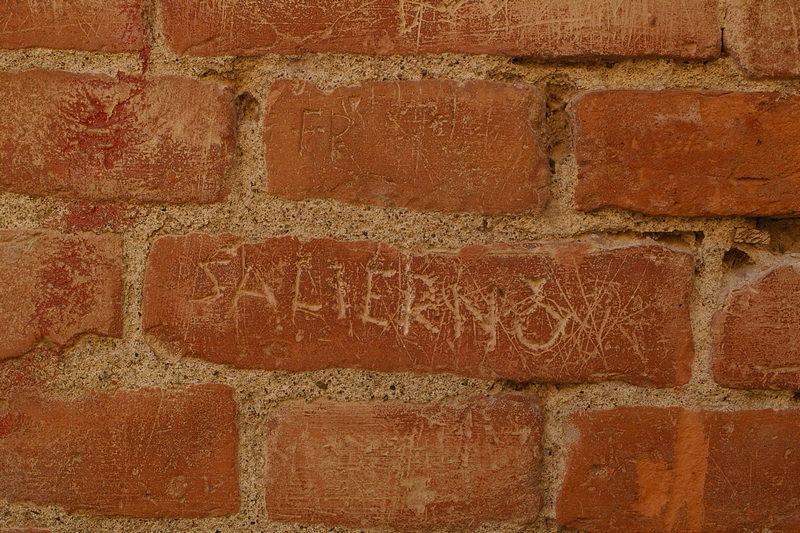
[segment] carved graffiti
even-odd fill
[[[187,236],[196,250],[190,255],[168,251],[169,240],[152,252],[165,271],[150,270],[146,281],[143,322],[146,332],[178,345],[181,352],[252,368],[312,369],[340,366],[392,371],[432,369],[492,377],[601,380],[625,377],[636,383],[673,383],[687,378],[692,354],[691,333],[687,304],[694,265],[689,255],[657,247],[638,247],[604,250],[587,245],[546,245],[532,249],[476,247],[453,253],[417,253],[370,242],[302,241],[287,238],[230,246],[231,237]]]

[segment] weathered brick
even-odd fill
[[[577,414],[570,420],[580,433],[580,438],[568,450],[567,471],[557,499],[557,519],[559,524],[590,532],[627,531],[632,533],[662,531],[700,531],[703,523],[703,490],[707,469],[708,444],[705,437],[702,414],[676,408],[666,409],[651,407],[626,407],[612,410]]]
[[[794,263],[778,267],[729,291],[722,306],[716,311],[712,324],[712,364],[715,380],[724,386],[740,388],[786,388],[800,390],[800,324],[797,319],[800,305],[800,263]]]
[[[178,53],[196,55],[255,55],[267,53],[340,52],[367,54],[422,54],[451,52],[549,57],[648,56],[692,58],[711,58],[720,55],[721,32],[718,26],[716,0],[699,0],[689,3],[679,0],[639,1],[620,4],[603,0],[494,0],[479,2],[446,1],[413,3],[400,0],[331,0],[299,3],[291,0],[227,0],[198,3],[193,0],[164,0],[161,8],[166,42]]]
[[[18,358],[3,361],[0,365],[0,403],[6,400],[11,393],[22,391],[35,391],[47,386],[50,381],[57,375],[63,374],[63,364],[65,360],[62,350],[51,345],[42,344]]]
[[[576,202],[579,209],[586,211],[607,207],[617,207],[655,215],[700,216],[734,215],[765,216],[800,214],[800,196],[794,193],[800,184],[800,133],[795,126],[800,118],[800,97],[776,93],[734,93],[671,90],[659,91],[596,91],[583,95],[575,102],[576,124],[575,142],[579,169]]]
[[[34,70],[0,74],[0,114],[5,118],[0,133],[0,190],[33,195],[51,195],[96,200],[126,200],[146,202],[215,202],[226,195],[225,174],[232,164],[234,137],[234,109],[232,92],[226,87],[178,77],[138,78],[120,76],[118,80],[105,76]]]
[[[141,50],[146,44],[147,39],[144,23],[142,0],[72,0],[68,2],[17,0],[4,0],[0,5],[0,21],[3,27],[0,37],[0,48],[9,49],[40,47],[45,48],[116,52]]]
[[[404,207],[421,210],[462,211],[495,214],[522,212],[542,207],[547,199],[547,184],[550,171],[548,161],[538,145],[544,114],[543,98],[538,89],[484,81],[459,82],[435,80],[370,83],[323,92],[307,82],[279,80],[272,85],[265,125],[268,192],[291,199],[330,198],[345,202]]]
[[[771,531],[775,533],[792,533],[800,531],[800,443],[797,438],[800,433],[800,410],[760,410],[737,412],[705,412],[705,421],[709,452],[704,497],[706,531],[724,533],[739,531]]]
[[[800,448],[796,438],[800,425],[800,411],[695,412],[679,408],[626,407],[607,411],[577,414],[571,419],[581,435],[568,451],[567,472],[558,497],[557,516],[559,524],[589,532],[624,531],[632,532],[681,531],[696,533],[719,533],[767,530],[776,533],[797,531],[800,524]]]
[[[0,320],[4,324],[0,334],[0,360],[19,356],[30,350],[40,341],[44,340],[63,345],[68,343],[78,335],[88,333],[118,337],[122,336],[122,242],[117,235],[65,235],[50,231],[0,230]]]
[[[459,401],[429,405],[412,405],[395,402],[352,404],[291,402],[271,414],[266,423],[266,498],[269,519],[357,528],[389,528],[403,531],[462,528],[474,529],[486,522],[531,523],[537,516],[541,505],[540,474],[542,418],[537,401],[523,395],[502,395],[491,397],[479,396]]]
[[[271,239],[255,244],[242,244],[232,235],[213,235],[166,236],[154,242],[146,270],[143,300],[143,328],[157,349],[172,356],[191,356],[239,367],[303,371],[335,367],[350,367],[382,371],[446,372],[473,377],[578,382],[620,379],[639,384],[666,386],[687,382],[694,349],[687,309],[695,263],[690,255],[654,245],[609,249],[583,244],[468,247],[456,253],[408,252],[380,243],[321,240],[302,242],[294,238]]]
[[[144,389],[112,393],[92,392],[76,400],[43,397],[28,392],[11,394],[0,418],[0,497],[13,501],[29,501],[41,504],[61,504],[69,510],[87,510],[97,513],[138,517],[193,517],[222,515],[236,511],[239,505],[236,449],[237,445],[236,408],[231,389],[223,385],[200,385],[181,390]]]
[[[800,2],[796,0],[731,0],[728,5],[728,14],[725,26],[725,45],[740,67],[752,75],[761,76],[796,77],[800,76],[800,48],[798,48],[798,16],[800,16]]]
[[[68,233],[93,231],[97,232],[104,231],[119,232],[128,229],[134,225],[145,210],[140,206],[121,203],[100,203],[80,201],[73,201],[66,204],[63,210],[52,215],[47,221],[49,226]]]

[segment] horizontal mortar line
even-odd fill
[[[265,68],[272,74],[264,79],[276,79],[280,77],[295,77],[297,61],[308,61],[320,71],[332,74],[323,74],[322,79],[338,79],[338,70],[324,69],[326,65],[340,65],[342,61],[357,60],[363,65],[386,68],[377,70],[372,77],[349,77],[347,83],[373,81],[382,74],[397,73],[397,62],[415,64],[430,71],[440,71],[442,62],[450,58],[457,58],[459,62],[457,77],[476,79],[473,73],[464,68],[464,63],[481,71],[487,70],[486,62],[494,63],[495,68],[507,67],[515,71],[523,70],[522,76],[546,76],[556,70],[568,77],[595,79],[604,85],[608,82],[609,68],[589,61],[583,63],[557,62],[529,65],[510,64],[512,58],[497,56],[446,54],[419,56],[364,56],[353,54],[306,54],[294,56],[272,54],[263,56],[188,57],[173,55],[163,56],[154,50],[150,59],[149,73],[158,72],[164,75],[182,75],[197,79],[205,79],[199,75],[193,75],[189,70],[219,70],[223,73],[239,71],[252,77]],[[86,65],[70,65],[62,70],[78,73],[95,73],[99,70],[108,72],[133,67],[127,74],[136,75],[141,68],[141,59],[138,53],[113,53],[33,48],[20,50],[0,50],[0,63],[21,64],[27,68],[58,68],[65,60],[84,61]],[[800,92],[800,83],[787,80],[749,79],[732,64],[725,72],[732,79],[719,81],[716,77],[707,87],[722,90],[780,90],[791,93]],[[700,63],[681,64],[682,72],[669,73],[649,82],[660,88],[697,88],[696,74],[703,74],[718,63],[727,66],[726,57],[704,65]],[[672,64],[674,60],[656,59],[629,59],[616,62],[617,67],[633,67],[620,75],[629,78],[640,71],[644,75],[655,66]],[[610,80],[618,88],[638,88],[649,81],[634,78]],[[230,64],[244,60],[253,63],[242,69],[236,69]],[[478,79],[492,80],[501,74],[478,76]],[[313,72],[303,78],[316,78]],[[17,68],[6,68],[2,71],[15,71]],[[522,79],[523,83],[534,81]],[[664,78],[671,83],[664,84]],[[435,79],[448,79],[442,76]]]
[[[152,376],[141,380],[141,368],[115,368],[114,376],[116,381],[125,383],[125,387],[102,382],[98,388],[83,382],[84,372],[60,373],[57,380],[80,389],[104,391],[135,390],[141,387],[188,387],[197,383],[211,383],[227,385],[233,387],[238,404],[252,404],[261,401],[278,404],[296,399],[325,400],[342,403],[383,402],[382,395],[394,395],[387,401],[417,404],[436,403],[440,400],[417,400],[413,398],[433,393],[445,393],[448,398],[467,398],[476,394],[492,394],[515,393],[540,396],[543,406],[564,404],[566,400],[578,400],[562,411],[562,417],[576,411],[606,410],[612,406],[681,406],[692,409],[723,410],[738,410],[780,408],[800,408],[799,404],[791,398],[792,391],[775,391],[756,389],[728,389],[707,381],[700,389],[689,386],[681,390],[641,387],[621,382],[605,382],[581,384],[568,384],[556,382],[527,383],[521,391],[506,387],[495,387],[509,381],[472,378],[450,374],[385,373],[349,368],[334,368],[309,372],[259,371],[239,369],[189,359],[177,363],[154,382]],[[298,391],[304,386],[314,387],[316,381],[323,380],[329,376],[335,377],[334,381],[367,381],[374,378],[383,381],[410,381],[414,389],[413,394],[376,389],[372,398],[365,391],[354,399],[338,398],[334,391],[313,390],[309,392]],[[269,399],[271,389],[277,394],[287,387],[299,390],[280,399]],[[219,371],[222,375],[207,379],[203,376],[210,371]],[[600,404],[587,410],[586,404],[593,402]],[[468,386],[460,385],[465,378],[471,382]],[[352,392],[343,389],[341,394],[353,396]],[[241,398],[256,398],[260,396],[266,398],[241,401]],[[708,400],[702,397],[711,395],[719,397]],[[336,373],[343,370],[347,373],[343,376]],[[153,359],[160,361],[155,355],[147,355]],[[68,360],[71,356],[67,352],[64,357]],[[307,378],[308,383],[297,383]],[[562,389],[551,390],[556,385]]]

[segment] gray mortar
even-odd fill
[[[724,389],[712,381],[709,360],[709,329],[711,318],[726,287],[793,258],[800,252],[800,223],[731,217],[723,218],[651,217],[610,209],[588,214],[575,211],[572,200],[576,181],[570,101],[582,92],[609,88],[745,90],[800,94],[800,81],[746,79],[728,56],[707,63],[666,60],[598,61],[567,63],[449,54],[408,57],[367,57],[343,54],[233,58],[180,58],[165,47],[153,0],[146,1],[152,52],[147,76],[179,75],[233,85],[246,103],[240,110],[237,166],[230,177],[231,195],[220,205],[147,205],[135,225],[123,231],[125,262],[124,338],[110,339],[89,335],[79,338],[47,372],[48,388],[66,397],[77,397],[91,390],[110,391],[148,386],[179,387],[196,383],[223,383],[232,386],[238,406],[241,511],[228,517],[190,520],[147,520],[65,513],[62,507],[0,502],[0,527],[43,527],[55,532],[230,532],[349,531],[344,529],[270,522],[264,503],[262,422],[271,409],[284,400],[395,401],[418,403],[511,390],[540,395],[545,411],[542,484],[545,504],[537,522],[529,527],[485,525],[481,532],[567,533],[555,524],[555,499],[565,466],[567,446],[577,435],[567,421],[572,412],[613,408],[620,405],[678,406],[720,410],[798,408],[798,401],[789,391],[755,391]],[[687,386],[669,389],[644,388],[614,381],[596,384],[523,384],[440,375],[390,374],[341,369],[300,373],[238,370],[197,360],[170,361],[158,356],[143,338],[139,317],[145,262],[151,243],[161,235],[197,232],[236,234],[249,241],[290,234],[305,239],[327,237],[342,240],[376,240],[407,248],[456,249],[466,245],[534,241],[588,241],[612,247],[652,241],[692,253],[698,265],[690,311],[696,349],[692,379]],[[542,142],[555,162],[550,202],[541,213],[490,217],[471,214],[420,213],[399,209],[347,205],[323,200],[292,202],[265,195],[266,176],[261,141],[264,97],[272,81],[281,78],[307,79],[323,89],[375,80],[480,79],[534,85],[544,91],[548,101],[548,117]],[[137,54],[108,54],[35,49],[0,52],[0,71],[40,68],[85,73],[140,73],[143,63]],[[36,228],[65,212],[68,201],[0,193],[0,215],[6,228]],[[770,245],[734,244],[750,258],[742,268],[732,267],[724,256],[733,246],[734,229],[758,227],[771,235]],[[725,3],[720,3],[720,21],[724,21]]]

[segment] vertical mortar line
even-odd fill
[[[234,185],[231,190],[230,202],[238,200],[240,208],[236,218],[243,218],[242,223],[247,226],[246,218],[255,205],[259,193],[266,190],[265,184],[266,175],[262,132],[264,125],[265,110],[264,85],[268,85],[270,81],[264,76],[258,59],[233,60],[235,82],[237,113],[237,155]],[[256,117],[246,116],[244,106],[248,105],[245,95],[249,95],[256,107]]]
[[[157,367],[161,364],[162,360],[148,342],[142,329],[141,316],[143,312],[142,301],[147,259],[149,255],[152,242],[150,228],[146,227],[141,232],[128,231],[123,234],[124,276],[124,312],[123,337],[127,351],[136,350],[142,358],[147,358],[147,363]],[[164,375],[155,384],[151,381],[143,382],[139,381],[138,376],[130,381],[140,386],[145,385],[170,385],[170,376]],[[146,222],[152,223],[153,219],[158,219],[161,211],[154,208],[155,213],[150,213]]]
[[[154,48],[157,46],[155,25],[157,20],[156,11],[156,0],[142,0],[142,5],[146,38],[145,48],[142,51],[140,57],[142,65],[141,73],[144,75],[149,67],[150,57]]]
[[[546,113],[541,134],[543,138],[543,150],[554,167],[548,185],[550,189],[550,200],[540,216],[551,222],[555,221],[558,227],[559,217],[565,217],[568,212],[575,210],[573,205],[574,189],[577,177],[577,169],[574,164],[575,156],[575,147],[574,132],[575,118],[570,106],[579,93],[572,78],[567,74],[564,81],[557,84],[548,82],[553,76],[547,76],[544,81],[543,96],[545,100]],[[556,145],[562,145],[563,154],[556,153]],[[563,89],[563,94],[557,94],[556,86]],[[551,106],[556,107],[551,112]]]
[[[259,380],[246,380],[254,385],[248,388],[242,385],[247,378],[243,376],[244,371],[236,373],[236,379],[229,383],[234,389],[234,395],[237,405],[237,427],[239,438],[237,457],[241,506],[238,515],[244,526],[243,530],[261,530],[268,521],[265,496],[264,462],[265,452],[263,445],[263,421],[269,409],[264,410],[263,401],[259,397]]]
[[[556,414],[551,405],[553,395],[557,392],[556,384],[544,384],[535,388],[541,402],[543,419],[541,445],[542,456],[540,485],[543,497],[542,506],[536,528],[537,533],[555,533],[557,530],[555,510],[557,494],[563,474],[563,463],[562,459],[563,451],[560,435],[563,431],[560,422],[556,418]]]
[[[147,23],[147,28],[148,44],[150,48],[151,63],[162,63],[168,61],[172,55],[174,56],[167,46],[163,34],[163,27],[161,13],[161,6],[159,0],[142,0],[145,11],[145,15]]]
[[[705,226],[705,236],[695,259],[700,264],[695,276],[691,305],[692,330],[694,341],[695,355],[692,367],[692,377],[687,387],[694,392],[700,393],[711,388],[717,387],[711,372],[709,355],[711,346],[710,337],[711,320],[716,309],[726,270],[723,260],[724,253],[731,247],[734,228],[737,224],[738,219],[721,219],[714,223],[708,220]]]

